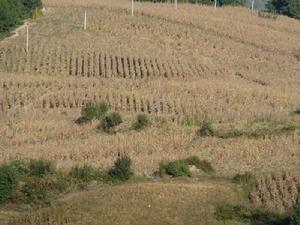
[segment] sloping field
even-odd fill
[[[68,196],[52,207],[52,208],[26,214],[21,217],[12,218],[11,224],[22,224],[26,225],[37,224],[57,224],[61,225],[78,224],[92,225],[99,224],[135,224],[139,225],[148,224],[158,225],[163,224],[193,224],[222,224],[214,218],[214,208],[218,201],[216,200],[224,201],[237,202],[241,201],[240,197],[230,189],[225,182],[186,182],[160,183],[145,182],[134,184],[127,184],[115,186],[110,186],[98,187],[97,190],[79,193]],[[228,221],[233,225],[244,224],[234,221]]]
[[[243,8],[230,7],[214,9],[210,7],[182,4],[176,12],[173,5],[163,4],[136,3],[134,18],[130,12],[130,1],[121,0],[81,1],[66,1],[46,0],[46,15],[29,23],[29,53],[25,52],[25,30],[19,30],[19,35],[0,41],[0,160],[4,161],[17,154],[32,158],[43,157],[57,161],[60,167],[69,167],[76,163],[88,163],[105,167],[110,166],[119,152],[127,152],[133,160],[135,173],[150,175],[156,170],[160,161],[195,155],[211,161],[220,175],[232,175],[240,171],[264,172],[299,169],[299,128],[279,134],[270,134],[255,138],[241,136],[225,139],[214,137],[195,139],[198,124],[188,127],[180,125],[187,118],[210,118],[215,125],[229,128],[240,127],[266,117],[279,121],[299,120],[299,116],[288,114],[300,106],[300,64],[294,56],[300,49],[300,22],[280,15],[276,21],[258,17],[256,13]],[[135,115],[145,113],[151,117],[152,126],[143,131],[121,130],[115,135],[108,135],[96,130],[97,122],[80,126],[73,122],[80,114],[80,108],[88,102],[104,101],[109,103],[111,111],[120,111],[125,119],[125,125],[130,125]],[[83,20],[87,8],[87,30],[83,31]]]

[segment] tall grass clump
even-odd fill
[[[201,160],[196,156],[192,156],[187,158],[184,160],[188,165],[193,165],[197,168],[201,170],[206,173],[210,174],[215,172],[213,167],[212,167],[211,163],[206,160]]]
[[[101,171],[98,169],[91,167],[93,166],[85,165],[81,166],[77,165],[75,166],[73,166],[70,171],[69,174],[71,177],[81,181],[87,182],[101,178]]]
[[[150,121],[146,114],[138,114],[136,118],[132,125],[132,128],[135,130],[140,130],[148,126],[150,122]]]

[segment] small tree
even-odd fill
[[[300,203],[296,203],[298,204],[294,205],[293,210],[293,212],[290,218],[290,225],[300,225]]]

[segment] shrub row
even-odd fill
[[[51,161],[43,159],[37,159],[27,160],[20,158],[16,158],[4,164],[0,165],[0,203],[12,202],[17,203],[22,202],[26,204],[43,204],[47,203],[54,197],[61,193],[68,192],[74,190],[79,190],[85,188],[91,181],[112,182],[119,182],[128,180],[133,174],[131,167],[131,159],[126,155],[122,155],[116,160],[114,166],[106,172],[96,168],[86,165],[81,166],[77,165],[73,167],[68,171],[63,171],[56,168],[55,164]]]
[[[81,112],[81,116],[76,120],[75,119],[75,123],[80,124],[86,123],[95,120],[99,120],[100,122],[98,129],[100,129],[107,133],[115,133],[115,129],[114,128],[119,125],[123,122],[122,117],[119,112],[109,112],[109,107],[107,103],[105,102],[101,102],[99,103],[88,103],[82,108]],[[150,122],[146,114],[138,114],[134,122],[132,124],[132,129],[136,130],[140,130],[148,126]]]

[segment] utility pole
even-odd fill
[[[86,30],[87,26],[87,10],[85,10],[84,23],[84,30]]]
[[[29,51],[29,28],[27,23],[26,25],[26,53],[30,52]]]
[[[178,7],[178,0],[175,0],[175,8],[177,11]]]
[[[217,5],[217,0],[215,0],[214,8],[215,7],[216,9]]]
[[[252,4],[251,9],[254,10],[254,0],[252,0]]]
[[[134,15],[134,0],[132,0],[131,8],[132,14],[133,17]]]

